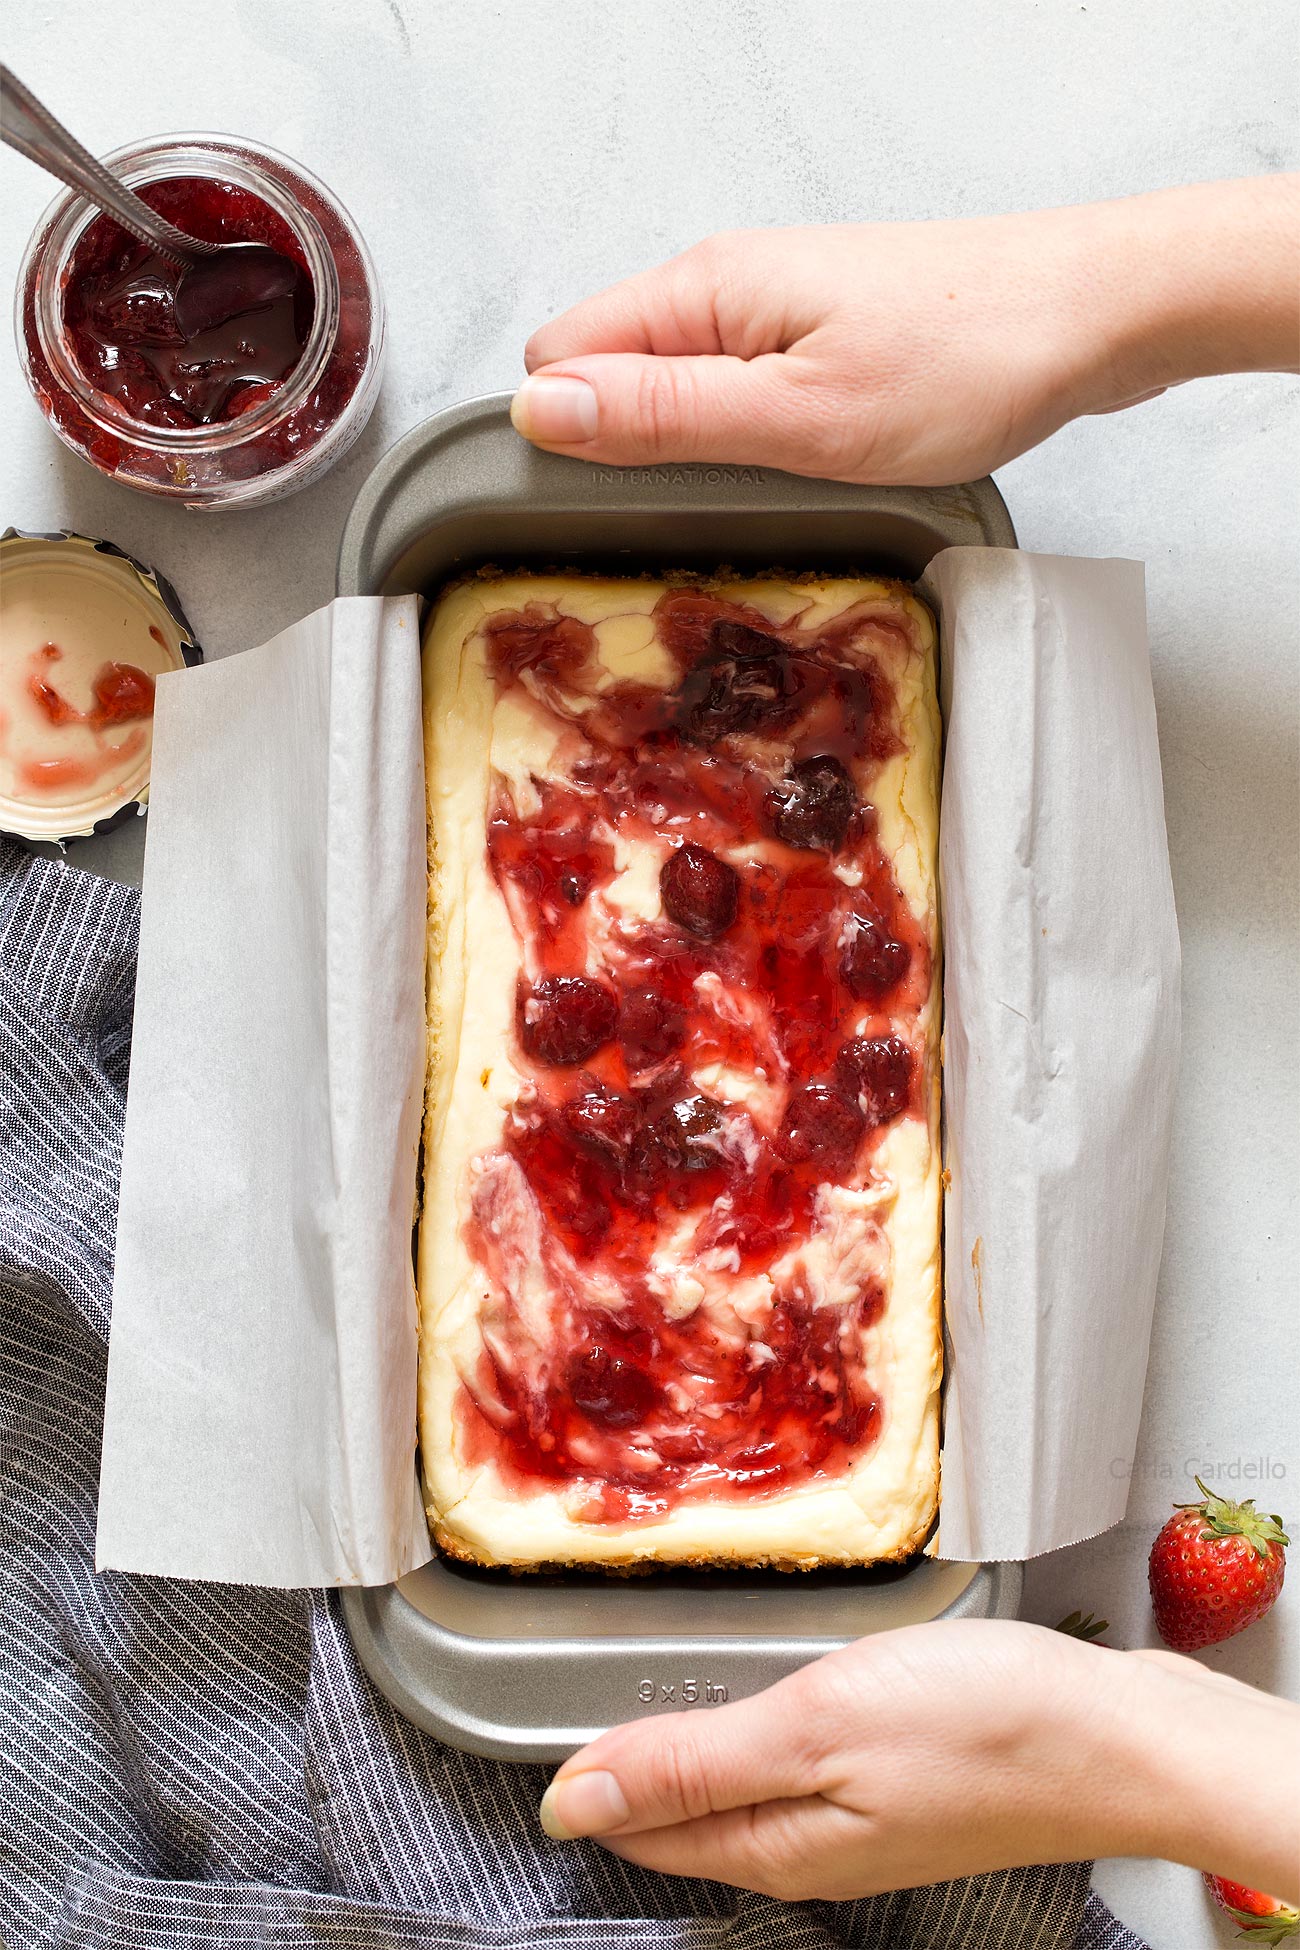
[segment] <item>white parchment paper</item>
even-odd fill
[[[159,682],[138,985],[120,1208],[97,1548],[99,1566],[269,1586],[388,1582],[431,1554],[414,1476],[416,1340],[410,1249],[424,1052],[425,842],[416,612],[412,600],[341,599],[258,650]],[[1178,1035],[1178,949],[1168,869],[1140,566],[961,548],[932,563],[926,589],[941,614],[947,735],[941,849],[946,932],[947,1376],[939,1556],[963,1560],[1034,1555],[1103,1529],[1122,1515],[1136,1439],[1161,1237]]]
[[[950,549],[935,559],[922,586],[939,612],[945,744],[939,855],[945,932],[945,1304],[947,1355],[938,1555],[961,1560],[1031,1557],[1102,1531],[1123,1517],[1136,1442],[1161,1246],[1180,1024],[1179,948],[1168,859],[1140,563],[1039,557],[1011,550]]]
[[[411,1248],[424,1059],[425,856],[416,600],[341,599],[259,649],[159,681],[134,1034],[122,1176],[97,1541],[97,1565],[193,1578],[289,1586],[385,1582],[431,1554],[414,1475],[416,1338]]]

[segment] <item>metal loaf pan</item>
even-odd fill
[[[516,1761],[558,1761],[610,1725],[639,1715],[734,1700],[760,1690],[801,1665],[864,1634],[943,1616],[1015,1616],[1023,1578],[1020,1564],[949,1565],[920,1557],[902,1566],[802,1574],[660,1572],[620,1581],[586,1574],[522,1576],[476,1570],[438,1558],[393,1586],[344,1591],[342,1604],[358,1655],[375,1683],[410,1719],[461,1750]],[[991,480],[943,489],[866,488],[799,478],[755,467],[691,464],[619,468],[591,465],[534,451],[513,433],[505,394],[454,406],[411,432],[382,459],[363,485],[345,526],[338,571],[339,594],[435,594],[445,582],[476,567],[577,568],[627,574],[672,569],[878,571],[913,579],[949,544],[1015,546],[1011,519]]]

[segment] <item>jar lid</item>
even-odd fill
[[[3,602],[0,606],[0,832],[31,840],[62,842],[104,830],[147,805],[152,749],[153,686],[158,675],[200,662],[201,654],[170,583],[111,543],[69,533],[33,534],[9,528],[0,537]]]

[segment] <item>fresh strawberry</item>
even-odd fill
[[[1054,1628],[1058,1632],[1086,1641],[1105,1645],[1100,1638],[1100,1634],[1109,1628],[1106,1619],[1096,1619],[1092,1613],[1085,1614],[1075,1611],[1060,1621]]]
[[[1257,1513],[1251,1498],[1236,1503],[1216,1496],[1197,1478],[1203,1501],[1179,1506],[1157,1535],[1149,1557],[1149,1584],[1157,1629],[1167,1646],[1186,1653],[1231,1637],[1270,1611],[1283,1585],[1287,1538],[1279,1517]]]
[[[1217,1904],[1241,1926],[1239,1937],[1251,1943],[1276,1946],[1288,1938],[1300,1935],[1300,1911],[1276,1898],[1243,1885],[1206,1872],[1203,1880]]]

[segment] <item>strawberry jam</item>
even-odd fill
[[[484,1279],[481,1358],[462,1388],[457,1418],[468,1459],[488,1458],[520,1488],[564,1487],[571,1513],[593,1523],[649,1518],[690,1497],[765,1494],[847,1470],[877,1439],[886,1409],[867,1374],[871,1330],[888,1304],[890,1259],[874,1152],[896,1118],[924,1115],[928,1096],[921,1012],[932,979],[927,934],[895,881],[869,796],[881,766],[903,750],[889,668],[919,653],[903,624],[861,604],[819,631],[773,624],[756,610],[706,594],[671,590],[658,601],[653,627],[677,674],[666,686],[609,676],[590,626],[538,604],[486,624],[488,662],[500,697],[517,690],[552,721],[558,757],[521,809],[505,780],[496,780],[486,828],[487,861],[520,945],[513,1064],[522,1081],[495,1146],[470,1166],[466,1239]]]
[[[264,245],[266,252],[233,252],[202,264],[205,285],[217,281],[200,316],[188,317],[176,302],[182,271],[102,215],[88,227],[69,266],[64,303],[65,328],[71,354],[94,389],[118,400],[130,417],[144,424],[183,428],[232,419],[267,396],[298,365],[310,331],[315,299],[300,246],[292,230],[262,199],[233,184],[183,177],[148,189],[147,201],[183,229],[204,241]]]
[[[30,244],[20,277],[19,342],[25,373],[37,402],[60,437],[101,471],[119,481],[199,507],[252,504],[303,485],[346,449],[365,422],[377,393],[384,338],[383,304],[365,245],[341,205],[294,163],[231,137],[147,143],[110,159],[144,201],[199,241],[242,248],[218,251],[184,273],[72,195],[53,208]]]
[[[41,669],[32,674],[28,687],[33,701],[52,726],[81,724],[98,731],[135,720],[151,718],[154,710],[155,682],[148,673],[131,664],[109,661],[96,674],[92,683],[94,703],[88,710],[77,709],[61,694]],[[60,655],[55,645],[46,645],[38,655],[42,665],[54,662]]]

